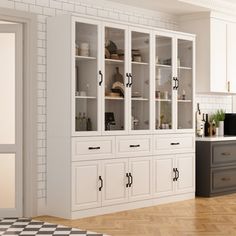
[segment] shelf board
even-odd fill
[[[105,99],[108,100],[124,100],[124,98],[122,97],[115,97],[109,96],[105,96]]]
[[[76,99],[96,99],[96,97],[92,96],[75,96]]]
[[[178,69],[187,70],[192,70],[192,68],[190,67],[185,67],[182,66],[178,67]]]
[[[77,55],[75,56],[76,60],[81,61],[85,61],[96,60],[96,57],[92,57],[80,56]]]
[[[124,60],[112,59],[105,59],[105,62],[108,64],[123,64],[124,62]]]
[[[149,65],[149,63],[143,62],[138,62],[132,61],[132,65]]]
[[[178,102],[185,103],[191,103],[193,101],[191,100],[180,100],[179,98]]]
[[[171,69],[172,67],[172,65],[158,64],[156,64],[157,67],[166,68],[167,68]]]
[[[171,102],[173,100],[169,99],[155,99],[156,101],[161,102]]]
[[[148,98],[138,97],[132,97],[131,100],[136,101],[148,101],[149,99]]]

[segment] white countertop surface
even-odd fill
[[[236,141],[236,136],[216,136],[212,137],[196,137],[196,139],[194,140],[199,141],[214,141],[212,142],[217,141]]]

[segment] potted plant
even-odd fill
[[[216,128],[217,126],[219,130],[218,132],[219,136],[223,136],[224,134],[224,125],[225,115],[225,111],[222,109],[217,110],[212,116],[211,119],[215,121],[216,125]]]

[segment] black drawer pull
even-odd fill
[[[101,183],[101,186],[99,187],[99,191],[101,191],[103,187],[103,180],[101,176],[99,176],[99,179]]]
[[[99,150],[101,148],[99,147],[88,147],[89,150]]]
[[[231,153],[227,152],[224,152],[220,154],[223,156],[231,156]]]
[[[180,143],[178,142],[174,143],[171,143],[171,145],[180,145]]]
[[[224,177],[220,179],[223,181],[230,181],[232,179],[228,177]]]
[[[133,148],[140,147],[139,143],[138,145],[130,145],[129,147]]]

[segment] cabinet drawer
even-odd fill
[[[236,189],[236,168],[230,168],[226,169],[218,170],[213,170],[212,173],[212,192],[214,192],[229,191],[233,189]]]
[[[193,134],[178,134],[176,135],[156,135],[155,138],[155,153],[157,154],[161,154],[170,153],[170,151],[174,151],[175,153],[192,152],[194,151],[195,147],[195,138]]]
[[[115,138],[113,137],[87,137],[85,138],[76,138],[72,139],[72,157],[73,155],[72,161],[84,160],[101,159],[111,158],[114,157],[115,153]]]
[[[217,144],[212,146],[213,155],[212,156],[212,164],[215,165],[226,164],[231,163],[235,163],[236,161],[236,145],[231,143],[232,144]]]
[[[117,147],[117,155],[120,157],[139,156],[147,155],[151,155],[152,153],[152,136],[146,135],[148,136],[132,136],[134,137],[123,136],[117,137],[116,143]]]

